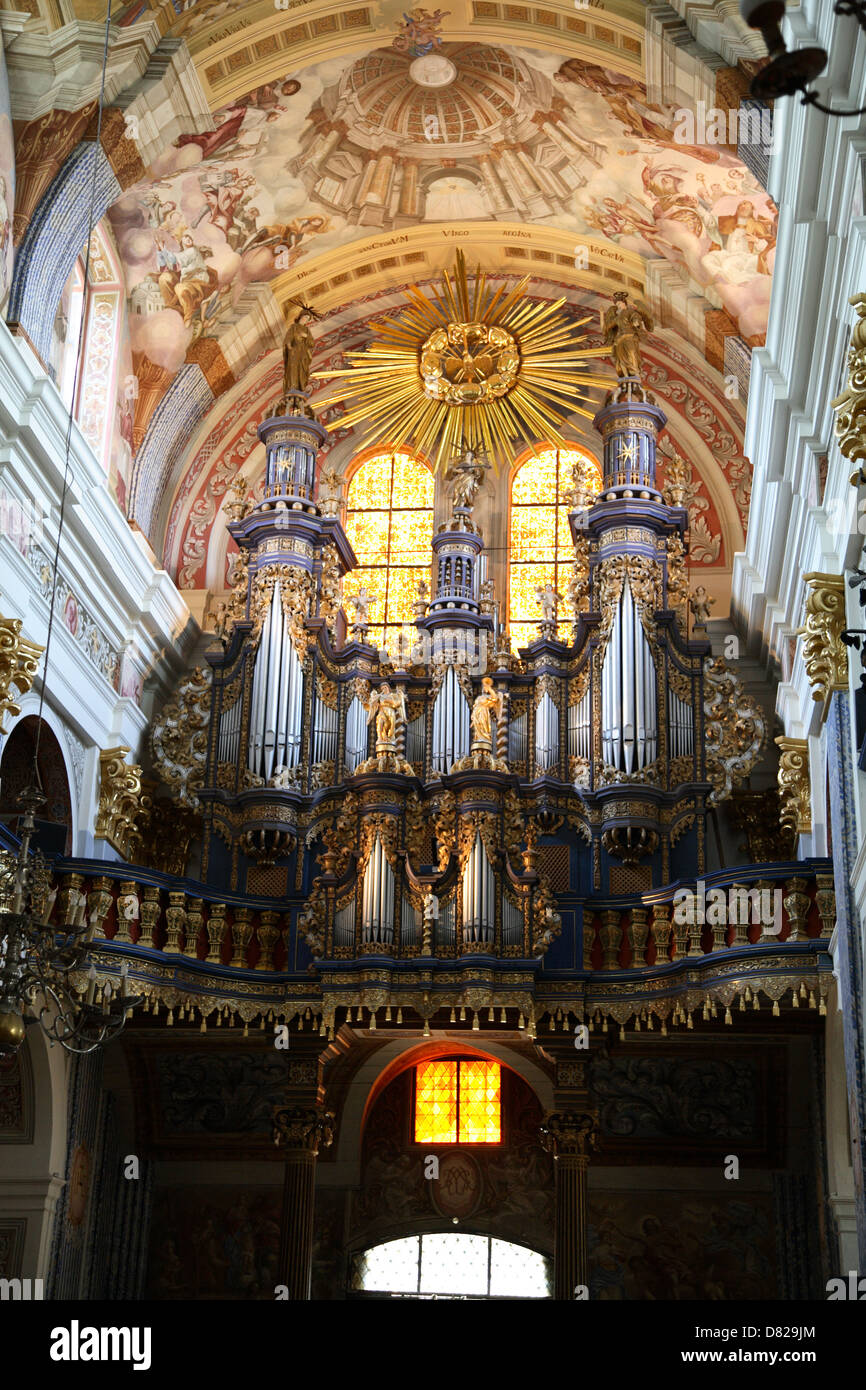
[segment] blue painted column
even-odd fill
[[[833,694],[827,726],[828,750],[828,770],[837,925],[836,934],[839,984],[842,1004],[843,1036],[851,1139],[860,1271],[866,1270],[866,1192],[864,1188],[864,1167],[863,1146],[866,1141],[866,1104],[863,1032],[863,990],[860,927],[851,884],[857,854],[854,779],[851,754],[850,699],[848,692],[838,691]]]

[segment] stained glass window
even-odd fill
[[[415,1143],[497,1143],[501,1141],[501,1072],[499,1064],[481,1059],[438,1059],[419,1065],[416,1070],[415,1103]]]
[[[535,596],[536,590],[550,583],[565,599],[574,553],[569,523],[575,466],[579,467],[589,493],[595,494],[601,489],[601,473],[597,462],[586,450],[546,448],[528,456],[518,467],[512,478],[509,529],[509,622],[512,649],[516,650],[537,639],[540,612]],[[563,603],[558,606],[557,636],[567,641],[571,634],[570,617]]]
[[[371,623],[368,641],[382,648],[397,647],[394,641],[403,625],[413,623],[412,604],[416,597],[419,580],[429,583],[433,529],[434,478],[428,467],[408,453],[379,454],[364,460],[352,477],[347,490],[346,531],[360,564],[344,579],[344,601],[351,620],[351,609],[348,600],[363,587],[377,596],[369,609]]]

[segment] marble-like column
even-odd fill
[[[828,778],[832,834],[836,911],[836,954],[840,992],[854,1182],[854,1198],[860,1270],[866,1269],[866,1200],[863,1147],[866,1134],[866,1064],[861,1023],[863,1016],[863,995],[861,930],[852,887],[853,872],[858,853],[855,813],[856,798],[851,752],[852,747],[850,701],[849,692],[836,690],[832,694],[827,724]]]
[[[405,163],[402,168],[402,180],[398,211],[401,216],[416,216],[418,212],[418,162],[410,160]]]
[[[555,1170],[555,1213],[554,1298],[558,1300],[573,1300],[578,1286],[588,1286],[587,1250],[587,1174],[590,1149],[596,1146],[598,1138],[598,1111],[587,1108],[578,1110],[556,1111],[547,1116],[541,1128],[541,1140],[546,1150],[553,1155]]]
[[[484,186],[493,207],[500,211],[508,211],[511,206],[502,188],[493,160],[489,154],[480,154],[478,160]]]
[[[316,1105],[297,1105],[280,1108],[274,1115],[274,1141],[284,1149],[284,1177],[279,1259],[277,1283],[287,1286],[290,1300],[310,1300],[311,1289],[316,1162],[320,1146],[327,1147],[333,1139],[333,1115]]]

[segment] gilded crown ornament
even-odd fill
[[[340,429],[367,422],[366,445],[386,437],[393,446],[410,445],[434,458],[435,466],[467,450],[484,451],[493,463],[509,459],[514,441],[522,439],[531,445],[542,437],[563,448],[561,428],[574,412],[592,419],[593,411],[581,404],[587,387],[610,386],[610,380],[587,369],[589,360],[606,354],[606,349],[585,347],[580,329],[590,316],[574,322],[563,310],[564,298],[551,303],[532,303],[526,296],[528,275],[509,292],[504,285],[493,291],[479,266],[471,288],[463,253],[458,250],[453,273],[446,272],[430,297],[418,285],[408,288],[409,303],[400,316],[370,327],[377,337],[365,350],[348,354],[349,369],[315,373],[318,378],[346,378],[340,388],[318,404],[323,407],[352,398],[358,403],[339,419]]]

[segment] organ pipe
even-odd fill
[[[282,609],[280,587],[277,581],[262,630],[254,670],[248,755],[248,764],[251,771],[269,781],[278,767],[296,767],[300,759],[303,705],[303,674],[300,662],[290,639]]]
[[[468,702],[460,686],[454,666],[448,665],[433,708],[432,765],[434,771],[447,773],[455,761],[468,755],[470,742],[470,711]]]
[[[629,585],[626,578],[614,618],[602,668],[602,747],[605,761],[619,770],[628,773],[646,766],[655,758],[657,750],[657,719],[655,671],[652,655]]]

